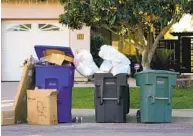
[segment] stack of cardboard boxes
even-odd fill
[[[58,93],[56,89],[38,89],[35,85],[35,79],[34,64],[32,64],[32,55],[26,62],[23,67],[23,71],[21,77],[21,79],[18,86],[17,91],[12,109],[8,111],[2,111],[1,114],[1,125],[12,125],[16,123],[20,123],[37,124],[47,125],[58,124],[57,109],[57,93]],[[45,61],[51,63],[55,65],[62,65],[64,61],[69,61],[67,62],[73,63],[73,57],[70,57],[66,55],[54,53],[51,53],[42,59]]]

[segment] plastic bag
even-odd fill
[[[118,65],[112,68],[111,72],[114,76],[115,75],[122,73],[127,73],[129,76],[131,73],[130,66],[129,65],[125,65],[121,64],[119,65]]]
[[[113,66],[111,61],[107,60],[104,60],[100,67],[99,71],[102,72],[109,73],[111,70]]]
[[[115,76],[116,75],[122,73],[126,73],[130,75],[130,66],[131,62],[130,61],[125,55],[121,53],[117,50],[111,46],[107,45],[103,45],[103,47],[102,45],[99,52],[99,56],[104,59],[104,60],[109,61],[112,63],[112,67],[110,72]],[[106,68],[108,67],[106,64]]]
[[[99,69],[94,62],[93,59],[92,55],[86,50],[82,50],[84,49],[80,50],[75,56],[74,54],[74,64],[76,69],[82,76],[90,78],[95,74],[93,73],[96,73]]]
[[[130,60],[124,55],[117,50],[111,46],[107,45],[103,45],[103,47],[102,45],[99,52],[99,56],[105,60],[111,60],[113,64],[116,63],[131,64]]]

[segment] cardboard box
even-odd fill
[[[35,85],[35,78],[34,71],[34,67],[31,63],[31,59],[32,59],[31,57],[23,67],[23,69],[20,81],[17,88],[17,92],[14,100],[13,109],[15,112],[15,122],[18,123],[27,122],[27,92],[26,94],[27,89],[34,89]]]
[[[13,110],[9,110],[11,111],[1,111],[1,124],[2,126],[11,125],[15,124],[15,111]]]
[[[57,93],[58,93],[56,89],[38,89],[36,90],[27,90],[27,105],[28,109],[27,110],[28,116],[27,118],[28,124],[45,125],[49,125],[58,124],[57,109]]]
[[[45,61],[56,64],[57,65],[62,65],[64,61],[67,61],[73,63],[73,59],[74,61],[73,57],[67,56],[68,55],[56,54],[53,53],[49,55],[42,58],[43,61]]]

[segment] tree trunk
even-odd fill
[[[144,49],[143,53],[142,51],[142,60],[141,65],[142,63],[143,70],[146,70],[150,69],[150,64],[148,58],[148,53],[147,49]]]
[[[120,52],[123,52],[124,42],[124,36],[120,35],[120,37],[118,49]]]
[[[147,41],[147,47],[143,50],[142,55],[142,64],[143,70],[147,70],[151,69],[150,65],[154,54],[153,45],[153,41],[154,43],[153,38],[153,33],[152,32],[148,32]]]
[[[136,59],[139,64],[141,61],[140,54],[137,48],[136,49]]]
[[[149,51],[147,48],[143,50],[142,55],[142,60],[141,65],[142,63],[143,70],[148,70],[152,68],[150,66],[153,56],[154,53],[149,53],[153,51],[150,49]]]

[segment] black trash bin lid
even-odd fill
[[[58,46],[43,45],[35,45],[34,47],[38,58],[40,59],[40,58],[44,57],[44,51],[49,50],[55,50],[64,51],[62,52],[67,53],[73,57],[74,57],[74,56],[70,47]]]

